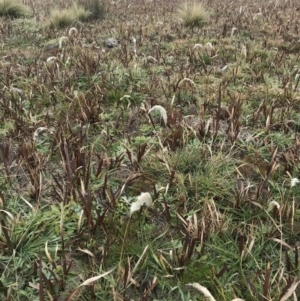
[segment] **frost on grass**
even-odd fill
[[[153,207],[153,202],[151,197],[149,193],[147,192],[143,193],[142,193],[138,196],[136,201],[132,203],[131,204],[130,209],[130,213],[131,215],[135,212],[140,210],[142,206]]]
[[[148,112],[149,115],[152,111],[158,111],[163,119],[166,126],[167,124],[167,113],[164,107],[163,107],[159,105],[156,105],[152,107]]]

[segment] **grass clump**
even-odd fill
[[[13,0],[0,0],[0,17],[8,16],[14,18],[23,17],[29,14],[29,7],[17,1]]]
[[[105,12],[105,6],[102,1],[98,0],[81,0],[79,3],[86,9],[92,13],[89,15],[89,19],[96,19],[101,20],[104,18]]]
[[[183,22],[184,26],[193,28],[196,27],[202,27],[207,23],[209,15],[205,8],[203,7],[202,3],[192,2],[184,2],[179,7],[177,12],[180,20]]]
[[[50,14],[50,24],[55,27],[58,28],[63,28],[72,25],[74,22],[79,21],[83,22],[87,20],[91,13],[82,6],[75,3],[73,3],[73,5],[69,8],[64,9],[62,10],[58,9],[54,9]]]

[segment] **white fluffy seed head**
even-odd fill
[[[241,53],[244,57],[246,60],[247,56],[247,49],[245,45],[243,45],[241,49]]]
[[[141,193],[140,196],[137,197],[137,201],[141,203],[142,205],[146,205],[148,207],[152,207],[153,204],[152,199],[149,193],[147,192],[143,193]]]
[[[236,26],[235,28],[234,26],[231,30],[231,36],[232,38],[234,34],[237,30]]]
[[[291,187],[292,187],[296,186],[299,182],[300,183],[300,181],[297,179],[299,178],[292,178],[291,181]]]
[[[49,63],[55,61],[57,58],[55,56],[51,56],[47,58],[46,62]]]
[[[179,82],[178,86],[181,86],[184,82],[188,82],[192,85],[195,85],[194,81],[192,81],[192,80],[188,78],[184,78]]]
[[[137,211],[139,211],[142,206],[139,202],[136,201],[136,202],[131,203],[130,210],[130,214],[132,214]]]
[[[130,40],[132,45],[132,46],[136,46],[136,39],[132,36]]]
[[[152,208],[153,206],[153,202],[151,196],[148,192],[144,192],[146,193],[142,193],[138,196],[136,201],[132,203],[131,202],[130,210],[130,214],[132,214],[135,212],[140,210],[142,206],[144,206]]]
[[[38,128],[37,128],[35,132],[33,134],[33,141],[36,141],[38,138],[39,134],[49,129],[46,127],[40,127]]]
[[[164,107],[163,107],[159,105],[156,105],[152,107],[148,112],[149,115],[152,111],[158,111],[163,119],[166,126],[167,124],[167,113]]]
[[[191,286],[201,292],[207,300],[212,301],[216,301],[216,299],[215,299],[207,288],[203,286],[198,283],[189,283],[191,284],[187,284],[187,286]]]
[[[204,48],[203,47],[203,45],[199,43],[197,44],[195,44],[193,48],[193,50],[196,50]]]
[[[208,42],[205,44],[205,48],[208,49],[213,49],[213,47],[212,43]]]
[[[68,37],[62,36],[59,40],[59,48],[62,48],[63,46],[64,41],[67,41],[68,39]]]
[[[69,29],[68,34],[70,36],[77,35],[78,31],[75,27],[73,27]]]
[[[279,211],[280,207],[279,203],[275,201],[271,201],[268,206],[267,212],[268,211],[269,212],[273,210],[275,208],[277,208]]]

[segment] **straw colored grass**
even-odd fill
[[[191,28],[204,26],[207,22],[209,17],[209,15],[205,8],[203,7],[202,3],[196,2],[185,2],[180,5],[177,12],[179,17],[179,18],[183,24],[187,27],[191,27]]]

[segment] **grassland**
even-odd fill
[[[184,26],[178,15],[179,0],[145,1],[105,1],[93,9],[93,0],[78,3],[92,7],[83,20],[70,19],[70,25],[50,21],[51,11],[55,8],[64,12],[72,5],[71,1],[44,1],[26,2],[30,11],[25,18],[0,17],[0,82],[0,300],[62,300],[164,301],[299,300],[300,194],[299,173],[300,137],[300,5],[297,0],[253,1],[206,0],[202,2],[209,18],[200,26]],[[104,43],[108,37],[118,40],[118,47],[107,48]],[[148,193],[152,198],[140,207],[143,193]]]

